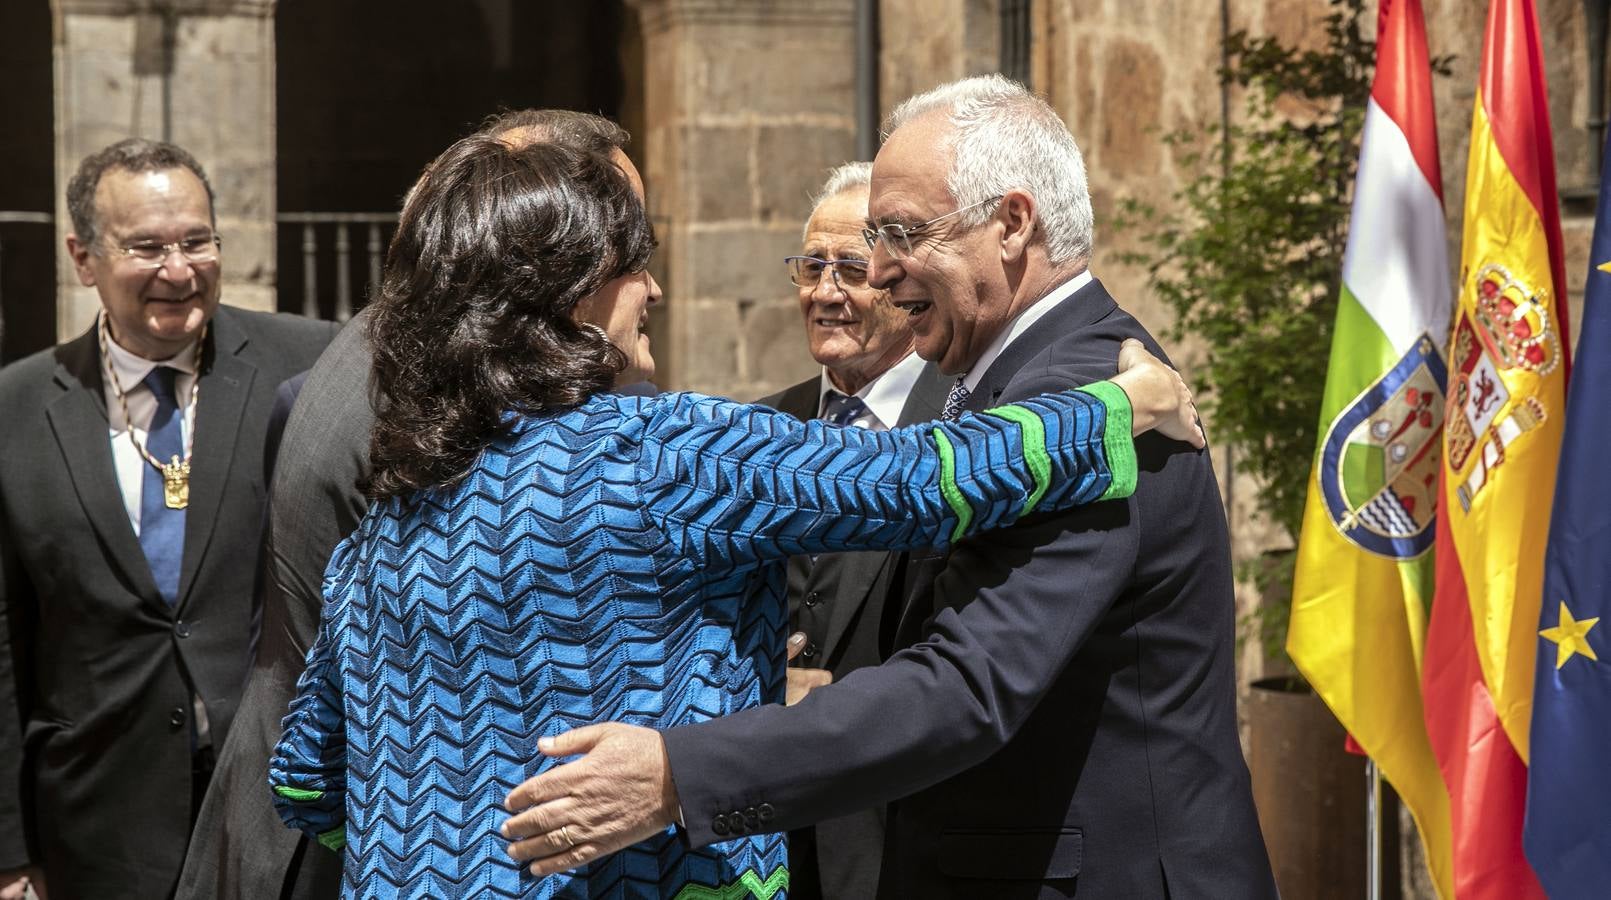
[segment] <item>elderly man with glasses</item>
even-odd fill
[[[658,732],[615,723],[580,729],[542,743],[551,756],[586,754],[511,791],[510,850],[541,874],[610,850],[646,827],[678,821],[695,847],[734,835],[795,828],[880,801],[891,801],[879,895],[894,898],[1274,898],[1276,893],[1239,744],[1235,704],[1233,579],[1224,511],[1208,452],[1145,438],[1136,443],[1139,472],[1133,497],[1065,513],[1029,516],[1002,532],[962,541],[947,552],[909,553],[892,657],[814,691],[794,707],[772,705]],[[998,75],[950,83],[904,102],[893,114],[873,168],[867,223],[871,252],[868,281],[909,314],[918,353],[954,379],[946,411],[984,411],[1045,390],[1084,384],[1111,374],[1114,352],[1128,338],[1162,350],[1091,274],[1093,218],[1083,159],[1067,128],[1047,103]],[[579,828],[590,837],[586,852],[560,846],[534,826]]]
[[[890,304],[889,293],[867,284],[869,250],[862,234],[872,164],[853,161],[834,170],[818,194],[804,231],[801,255],[786,258],[791,279],[797,287],[808,349],[822,372],[761,402],[803,419],[819,418],[837,425],[883,430],[938,419],[951,381],[914,353],[908,314]],[[900,554],[869,552],[793,557],[789,566],[790,643],[789,702],[795,702],[815,687],[881,661],[880,628]],[[880,804],[790,833],[790,897],[800,899],[871,900],[876,894],[885,809]]]
[[[27,884],[59,900],[83,897],[165,897],[174,890],[195,816],[238,702],[248,665],[248,635],[262,521],[264,432],[278,383],[311,365],[336,331],[334,324],[220,306],[223,258],[210,183],[197,160],[173,144],[130,138],[84,158],[68,187],[68,251],[81,284],[95,288],[103,309],[82,336],[8,366],[0,379],[0,691],[0,897],[21,896]]]

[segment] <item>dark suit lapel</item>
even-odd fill
[[[965,408],[976,413],[998,406],[1008,386],[1033,359],[1062,337],[1094,323],[1110,313],[1116,305],[1101,283],[1094,279],[1044,315],[1015,339],[989,366],[971,394]],[[910,590],[894,631],[894,647],[898,649],[916,641],[921,624],[932,615],[932,581],[944,569],[945,559],[919,553],[911,556],[906,580]]]
[[[1021,334],[992,362],[969,399],[966,407],[969,411],[980,412],[998,405],[1005,390],[1027,364],[1061,337],[1088,326],[1110,313],[1117,306],[1100,282],[1094,279],[1073,295],[1065,299]]]
[[[109,553],[112,563],[121,570],[130,588],[154,609],[167,612],[128,517],[111,452],[100,357],[93,327],[87,334],[63,346],[57,354],[58,364],[54,379],[65,391],[47,406],[47,417],[86,516]]]
[[[820,410],[821,385],[819,376],[797,384],[777,394],[758,401],[805,421],[816,418]]]
[[[900,427],[937,420],[941,417],[946,399],[955,379],[942,374],[934,363],[926,363],[914,384],[895,426]]]
[[[185,545],[178,592],[178,607],[183,608],[190,589],[215,529],[219,507],[229,478],[240,428],[256,367],[238,356],[248,339],[225,308],[220,308],[214,318],[211,333],[211,360],[205,360],[197,396],[196,434],[191,463],[190,501],[185,524]]]
[[[845,633],[865,605],[871,590],[885,568],[893,564],[895,554],[872,552],[840,556],[839,591],[831,610],[824,637],[825,652],[832,653],[838,646]],[[939,419],[953,380],[941,374],[934,364],[928,363],[923,367],[904,404],[896,428]]]

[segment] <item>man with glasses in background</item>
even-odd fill
[[[690,845],[796,827],[890,800],[879,896],[894,898],[1275,898],[1276,892],[1238,739],[1235,701],[1233,579],[1224,511],[1208,452],[1148,436],[1136,441],[1133,497],[1061,513],[1024,515],[1012,528],[963,540],[946,552],[909,553],[892,657],[818,689],[792,707],[769,705],[660,732],[617,723],[584,727],[538,743],[545,755],[575,758],[517,787],[509,796],[511,853],[539,874],[576,865],[676,820]],[[1067,128],[1047,103],[999,75],[948,83],[904,102],[891,116],[873,171],[868,204],[869,282],[909,315],[918,353],[954,379],[944,413],[975,412],[1110,376],[1122,341],[1134,338],[1162,356],[1157,344],[1091,275],[1093,216],[1083,159]]]
[[[866,214],[871,163],[854,161],[834,170],[817,196],[804,230],[802,255],[786,258],[791,279],[797,288],[809,352],[822,367],[821,373],[761,402],[805,420],[819,417],[833,425],[883,430],[934,420],[940,415],[950,381],[913,352],[913,336],[906,313],[891,305],[888,292],[867,285],[868,249],[861,232]],[[788,698],[792,704],[811,690],[855,669],[881,663],[880,630],[899,554],[870,552],[793,557],[789,565],[788,595],[790,619]],[[884,808],[879,804],[790,833],[790,897],[800,900],[871,900],[876,893],[884,827]]]
[[[21,896],[27,887],[56,899],[171,895],[218,747],[229,727],[248,666],[248,630],[262,523],[264,433],[277,384],[311,365],[337,330],[329,323],[220,306],[222,251],[210,183],[197,160],[173,144],[129,138],[84,158],[67,188],[72,230],[65,241],[79,281],[97,290],[103,308],[85,334],[0,370],[0,614],[0,897]]]

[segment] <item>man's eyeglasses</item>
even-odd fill
[[[168,256],[176,252],[192,264],[203,264],[217,260],[222,237],[214,235],[197,236],[170,243],[143,241],[114,248],[119,253],[125,257],[138,269],[154,269],[161,268]]]
[[[949,212],[912,226],[905,226],[898,223],[890,223],[874,228],[863,228],[862,233],[871,252],[875,250],[881,241],[887,252],[896,259],[904,259],[911,255],[914,239],[921,239],[924,233],[936,224],[980,206],[1001,200],[1004,195],[998,195]]]
[[[791,282],[800,287],[815,287],[820,282],[824,269],[831,269],[835,283],[842,288],[858,288],[866,285],[868,264],[867,260],[847,259],[827,260],[811,256],[791,256],[784,259],[789,268]]]

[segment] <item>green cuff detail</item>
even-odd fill
[[[321,799],[324,795],[324,791],[302,789],[286,786],[276,786],[273,791],[280,797],[297,802],[309,802]]]
[[[789,886],[789,869],[785,866],[780,866],[763,882],[754,869],[746,870],[737,882],[731,882],[714,887],[696,883],[688,883],[675,895],[674,900],[749,900],[770,900]]]
[[[951,509],[959,518],[951,538],[952,544],[962,539],[973,517],[973,512],[966,498],[956,484],[955,453],[952,444],[940,428],[935,428],[933,432],[941,462],[940,483],[939,487],[942,495]]]
[[[1021,447],[1024,458],[1034,482],[1034,487],[1020,513],[1020,517],[1029,515],[1036,507],[1050,486],[1051,472],[1051,462],[1046,447],[1044,422],[1039,415],[1023,407],[1015,405],[1007,405],[988,410],[987,414],[1006,419],[1019,425],[1021,434]]]
[[[1135,491],[1138,469],[1132,431],[1132,406],[1123,389],[1109,381],[1101,381],[1076,389],[1102,401],[1106,409],[1103,443],[1112,480],[1108,489],[1098,500],[1122,499],[1130,496]]]
[[[345,829],[343,825],[319,835],[317,839],[320,844],[333,851],[340,852],[345,846]]]

